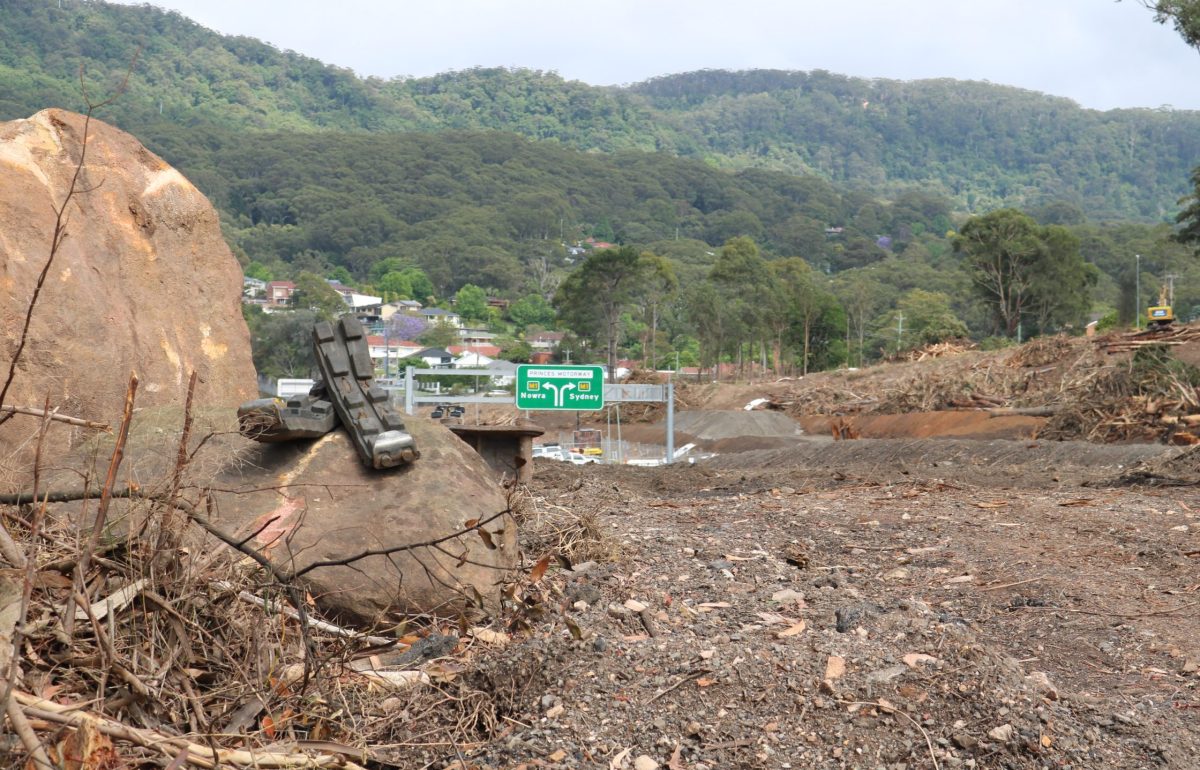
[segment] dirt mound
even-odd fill
[[[783,413],[772,411],[721,410],[717,411],[687,411],[676,415],[675,424],[677,430],[704,441],[712,441],[749,436],[779,438],[803,436],[803,430],[797,422]]]
[[[916,438],[955,437],[985,439],[1030,439],[1035,437],[1046,421],[1042,418],[1023,416],[993,416],[984,411],[938,411],[934,412],[880,415],[870,414],[839,418],[820,416],[804,417],[797,420],[809,435],[831,435],[835,423],[848,427],[860,438]]]
[[[726,410],[762,400],[766,408],[782,411],[800,420],[816,416],[871,416],[970,410],[1047,418],[1042,422],[1025,424],[1041,437],[1059,440],[1080,439],[1097,442],[1167,442],[1181,445],[1200,443],[1200,397],[1195,386],[1200,380],[1200,329],[1182,326],[1159,338],[1140,334],[1114,334],[1103,338],[1047,337],[998,351],[967,350],[918,361],[885,363],[858,370],[835,370],[758,384],[679,383],[678,387],[694,408]],[[906,435],[981,435],[974,427],[931,433],[911,432]],[[993,424],[982,430],[982,435],[1006,435]],[[880,423],[880,434],[894,434],[902,430]],[[1024,427],[1013,424],[1013,434],[1020,435]]]
[[[704,462],[716,469],[789,469],[795,473],[848,474],[876,481],[908,477],[937,479],[954,478],[984,486],[1054,485],[1115,477],[1140,463],[1165,461],[1184,451],[1155,444],[1127,445],[1104,445],[1085,442],[984,440],[945,438],[935,441],[916,439],[864,439],[852,441],[805,440],[791,447],[720,455]]]

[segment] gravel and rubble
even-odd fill
[[[464,767],[873,768],[1098,768],[1193,767],[1200,750],[1197,611],[1195,496],[1126,489],[1003,489],[932,480],[863,482],[772,469],[758,473],[701,469],[570,468],[538,464],[533,504],[592,510],[617,547],[614,560],[552,568],[545,578],[553,607],[541,622],[478,662],[482,670],[523,672],[501,734],[466,759]]]
[[[1200,493],[1200,449],[1150,445],[1031,440],[797,437],[779,414],[782,436],[729,435],[760,448],[657,468],[534,461],[534,482],[506,497],[520,522],[521,568],[495,575],[503,610],[490,616],[466,610],[458,617],[383,618],[368,636],[281,608],[252,561],[202,542],[185,551],[178,570],[154,574],[155,530],[100,550],[87,573],[98,600],[81,613],[75,635],[57,633],[78,552],[66,530],[39,531],[28,507],[0,508],[25,553],[37,554],[24,635],[13,693],[30,729],[22,739],[0,732],[0,757],[17,767],[35,742],[63,755],[86,737],[98,759],[81,770],[100,770],[109,756],[129,767],[204,765],[208,751],[230,766],[505,770],[540,767],[622,770],[749,768],[1077,768],[1196,768],[1200,749]],[[724,431],[753,413],[727,409],[702,418]]]

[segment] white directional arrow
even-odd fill
[[[569,383],[562,386],[557,398],[557,406],[562,407],[564,404],[566,393],[567,391],[576,387],[575,383]]]
[[[554,406],[561,406],[561,397],[559,393],[559,386],[552,383],[542,382],[542,387],[549,389],[553,389],[555,393],[554,400]]]

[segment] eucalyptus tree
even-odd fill
[[[723,338],[726,343],[735,343],[738,362],[742,364],[747,343],[761,343],[766,350],[768,299],[774,290],[772,275],[767,262],[761,255],[757,245],[751,238],[743,236],[728,240],[721,250],[709,274],[709,278],[723,307]],[[723,351],[717,350],[718,358]]]
[[[623,336],[622,317],[643,297],[647,286],[646,279],[650,272],[650,261],[632,247],[624,246],[619,248],[596,251],[589,255],[579,267],[567,277],[559,287],[555,300],[561,318],[580,336],[604,342],[610,380],[616,376],[617,350]]]
[[[965,256],[977,292],[991,309],[995,327],[1006,336],[1015,336],[1026,316],[1040,324],[1059,322],[1086,309],[1090,301],[1089,289],[1095,282],[1095,274],[1084,262],[1079,250],[1079,239],[1060,226],[1041,226],[1027,214],[1011,209],[1002,209],[968,220],[954,239],[955,250]]]

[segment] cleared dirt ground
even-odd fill
[[[496,654],[496,660],[537,658],[537,672],[521,684],[508,736],[473,755],[478,766],[649,767],[810,767],[883,768],[956,767],[1195,768],[1200,754],[1197,679],[1200,656],[1197,495],[1194,487],[1129,487],[1130,478],[1179,481],[1193,471],[1191,455],[1161,447],[924,440],[825,442],[724,457],[710,464],[651,469],[536,463],[535,509],[585,512],[614,547],[614,559],[549,573],[563,614]]]
[[[1048,418],[963,410],[869,409],[852,413],[854,440],[832,439],[846,417],[838,403],[935,404],[986,391],[1001,393],[1007,406],[1073,408],[1083,380],[1129,364],[1061,340],[999,358],[973,354],[951,360],[824,375],[802,382],[684,387],[676,445],[691,441],[715,457],[668,467],[577,466],[537,460],[525,536],[531,559],[554,544],[545,522],[583,516],[592,550],[578,555],[576,568],[552,568],[543,582],[558,611],[493,655],[488,683],[504,692],[502,670],[516,670],[511,728],[501,740],[479,745],[468,761],[480,767],[737,768],[1200,768],[1200,494],[1200,454],[1151,442],[1110,444],[1040,439]],[[659,443],[664,426],[649,412],[646,423],[623,425],[625,439]],[[770,398],[778,410],[767,415],[741,409],[755,398]]]

